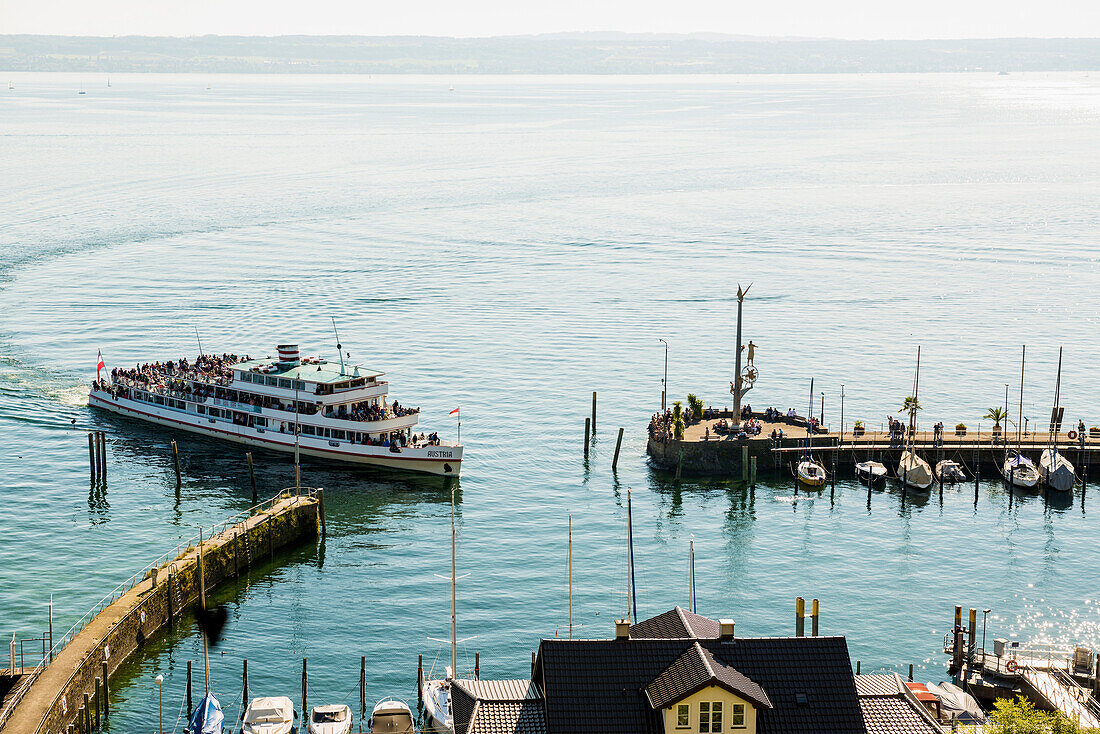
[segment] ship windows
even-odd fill
[[[278,385],[280,388],[291,389],[292,387],[292,381],[288,379],[284,378],[278,378]]]
[[[206,407],[202,405],[198,405],[197,404],[196,409],[199,414],[205,414],[206,412]]]
[[[266,385],[271,386],[278,386],[278,379],[271,377],[265,377]]]
[[[315,435],[315,430],[313,426],[307,425],[301,425],[301,433],[305,435]]]
[[[345,432],[341,430],[332,430],[332,438],[340,440],[345,440]]]

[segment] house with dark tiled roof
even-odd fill
[[[895,674],[867,674],[855,676],[857,692],[866,728],[869,734],[944,734],[945,729],[927,709],[927,705],[938,706],[938,700],[924,689],[924,696],[914,690]]]
[[[785,637],[736,637],[733,621],[709,619],[678,608],[633,625],[619,620],[613,639],[593,640],[542,639],[529,681],[510,682],[499,690],[467,690],[464,681],[455,686],[455,734],[800,734],[804,733],[863,734],[867,732],[845,640],[837,636]]]

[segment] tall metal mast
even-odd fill
[[[333,328],[337,343],[338,354],[340,362],[340,374],[345,375],[344,354],[336,326],[334,317],[330,317],[332,321]]]
[[[451,545],[451,605],[452,609],[451,622],[451,664],[452,676],[457,677],[457,625],[456,602],[456,541],[455,518],[455,488],[452,486],[451,497],[451,528],[452,532]]]
[[[568,572],[569,594],[569,639],[573,639],[573,592],[572,555],[571,532],[571,513],[568,520]]]
[[[635,583],[634,556],[633,550],[632,525],[631,492],[628,487],[628,535],[627,533],[628,547],[629,577],[629,590],[628,611],[632,616],[633,623],[637,622],[636,594]]]
[[[742,289],[738,284],[738,299],[737,316],[735,370],[734,385],[734,420],[740,421],[741,404],[744,391],[742,383],[741,371],[742,365],[742,310],[744,297],[753,284],[751,282],[749,287]]]

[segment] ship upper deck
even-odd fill
[[[334,390],[351,388],[377,381],[386,373],[367,369],[359,365],[341,367],[340,363],[333,363],[321,358],[305,358],[298,362],[283,362],[276,358],[267,357],[262,359],[254,359],[238,362],[230,366],[234,371],[240,373],[253,373],[290,380],[296,380],[317,385],[331,386]]]

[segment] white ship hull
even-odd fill
[[[284,433],[277,430],[238,425],[228,420],[218,420],[184,410],[113,396],[107,392],[93,390],[89,395],[89,405],[133,418],[240,444],[289,453],[296,451],[293,431]],[[363,445],[348,441],[331,441],[321,437],[299,435],[299,450],[301,455],[330,460],[448,476],[460,476],[463,447],[455,445],[437,445],[407,446],[394,453],[388,446]]]

